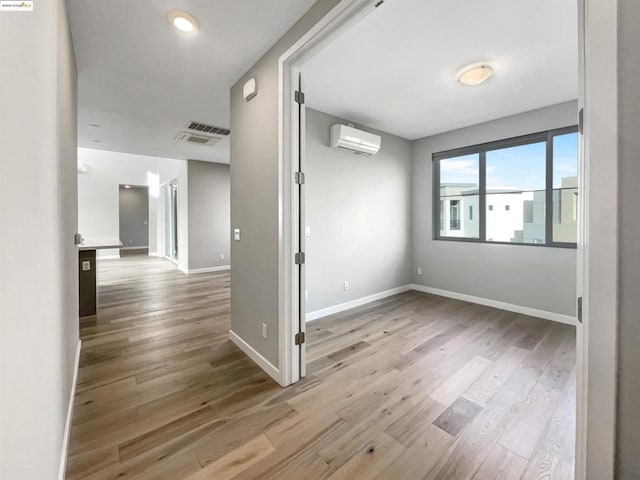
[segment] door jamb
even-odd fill
[[[583,322],[577,350],[577,400],[575,473],[577,479],[611,479],[615,477],[618,323],[618,222],[616,213],[618,209],[618,176],[617,21],[618,11],[617,2],[597,0],[581,0],[579,4],[583,48],[580,72],[581,106],[584,110],[584,134],[580,144],[583,149],[580,171],[583,190],[582,213],[578,251],[578,293],[583,292]]]
[[[298,220],[299,205],[295,194],[294,163],[299,141],[297,128],[298,116],[294,95],[296,83],[302,64],[365,15],[370,12],[379,0],[342,0],[279,58],[279,205],[279,231],[281,236],[279,244],[279,344],[280,385],[286,386],[296,382],[300,377],[300,367],[295,342],[295,334],[298,330],[298,302],[295,283],[296,269],[294,258],[298,242],[297,236],[300,226]]]

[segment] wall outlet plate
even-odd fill
[[[350,287],[349,282],[350,281],[344,281],[344,291],[348,291]]]
[[[82,271],[90,271],[91,269],[91,261],[87,260],[83,261],[82,262]]]
[[[266,340],[267,338],[267,324],[263,323],[262,324],[262,338]]]

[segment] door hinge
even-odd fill
[[[297,171],[299,172],[295,172],[295,183],[298,184],[304,184],[305,182],[305,175],[303,172]]]
[[[583,135],[584,133],[584,110],[582,107],[579,111],[578,116],[578,126],[579,134]]]
[[[300,265],[305,263],[305,253],[303,252],[298,252],[296,253],[295,254],[295,264]]]
[[[305,332],[300,332],[295,335],[295,345],[300,345],[305,343]]]
[[[583,301],[583,297],[578,297],[577,302],[577,318],[578,322],[582,323],[582,309],[583,311],[582,305]]]
[[[305,94],[301,91],[295,91],[295,102],[299,104],[304,104],[305,102]]]

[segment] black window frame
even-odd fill
[[[527,246],[562,248],[577,248],[577,243],[569,242],[553,242],[553,137],[578,132],[578,125],[564,127],[465,147],[438,152],[432,155],[433,203],[432,218],[433,240]],[[532,144],[546,142],[546,164],[545,201],[545,243],[529,243],[494,241],[486,241],[486,154],[490,151]],[[478,210],[479,228],[478,238],[444,236],[440,235],[440,161],[473,154],[477,154],[479,159],[479,206]]]

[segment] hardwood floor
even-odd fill
[[[99,263],[99,315],[81,321],[82,349],[66,479],[139,479],[276,479],[280,480],[349,479],[573,479],[575,396],[575,328],[543,320],[412,291],[308,324],[308,377],[283,390],[228,340],[230,279],[227,273],[183,275],[169,262],[157,258],[129,257]]]

